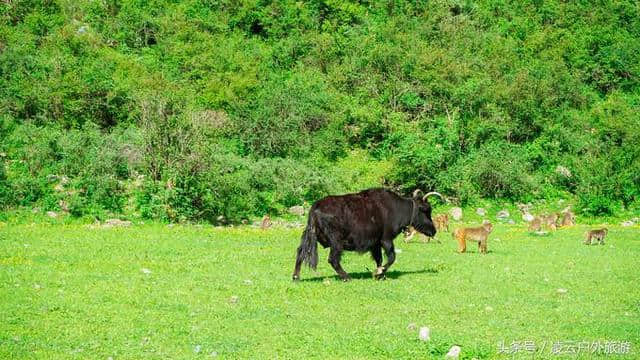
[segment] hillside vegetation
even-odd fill
[[[483,199],[528,200],[570,198],[585,215],[608,215],[640,208],[640,4],[636,1],[374,1],[56,0],[13,0],[0,3],[0,208],[38,207],[42,210],[67,210],[74,216],[105,216],[113,214],[168,220],[216,221],[220,215],[232,221],[282,210],[327,195],[382,184],[404,191],[436,189],[467,204]]]

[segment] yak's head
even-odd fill
[[[414,206],[411,223],[415,229],[427,236],[432,237],[437,233],[432,218],[432,207],[427,198],[432,195],[436,195],[442,197],[438,192],[430,192],[422,196],[420,189],[413,192],[413,199]]]

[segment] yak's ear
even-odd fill
[[[413,193],[412,197],[415,199],[419,199],[421,194],[422,194],[422,191],[420,189],[416,189]]]

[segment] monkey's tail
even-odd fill
[[[297,258],[308,264],[309,267],[315,270],[317,267],[318,260],[317,245],[317,230],[315,224],[315,217],[312,211],[309,216],[308,222],[306,227],[301,237],[301,242],[298,248],[297,253]]]

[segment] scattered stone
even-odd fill
[[[421,327],[419,331],[419,339],[423,341],[429,341],[430,339],[430,329],[427,327]]]
[[[77,31],[77,34],[85,34],[87,32],[88,28],[86,25],[81,26]]]
[[[515,224],[515,221],[512,219],[508,219],[507,222],[509,224],[513,224],[511,225]]]
[[[557,293],[560,294],[566,294],[568,290],[563,288],[559,288],[558,290],[557,288]]]
[[[323,284],[326,286],[331,285],[331,280],[327,278],[326,277],[323,281]]]
[[[141,271],[143,273],[148,275],[152,273],[151,270],[150,270],[146,268],[142,268]]]
[[[625,227],[629,227],[634,225],[634,222],[631,220],[627,220],[629,221],[625,221],[621,223],[621,226]]]
[[[483,208],[477,208],[476,210],[476,214],[483,217],[486,216],[486,210]]]
[[[459,221],[462,219],[463,215],[462,209],[459,207],[455,207],[451,209],[450,209],[449,213],[454,221]]]
[[[570,170],[564,166],[558,165],[555,170],[556,173],[563,176],[567,178],[571,178],[572,176],[572,174]]]
[[[397,253],[401,253],[404,251],[402,249],[398,248],[396,248],[395,251]]]
[[[459,346],[456,345],[452,346],[447,354],[446,354],[445,358],[448,359],[458,359],[460,354],[461,350],[460,346]]]
[[[38,207],[34,207],[36,208],[33,208],[31,212],[35,214],[41,212],[41,209]]]
[[[246,279],[245,281],[244,279],[244,284],[247,285],[251,285],[253,284],[252,280],[248,279]]]
[[[417,324],[415,323],[411,323],[407,326],[407,330],[411,331],[415,331],[417,328]]]
[[[235,304],[239,301],[239,297],[235,295],[233,295],[229,300],[229,301],[231,304]]]
[[[46,215],[51,218],[57,218],[58,216],[59,215],[55,212],[53,211],[49,211],[45,213],[47,214]]]
[[[34,284],[34,289],[40,289],[41,287],[41,285],[39,284]]]
[[[55,186],[54,185],[54,190],[57,192],[62,192],[66,189],[64,189],[64,185],[61,183],[60,183]]]
[[[289,208],[288,212],[290,213],[288,214],[299,216],[303,216],[305,212],[303,206],[297,205],[298,206],[293,206]]]
[[[200,353],[201,349],[201,345],[196,345],[194,348],[194,352],[196,353]]]
[[[213,357],[217,357],[218,355],[219,354],[215,351],[214,351],[210,353],[210,356]]]
[[[490,312],[494,310],[491,306],[486,306],[485,309],[485,311]]]
[[[509,211],[505,209],[500,211],[499,211],[496,216],[499,219],[505,219],[509,217],[510,215]]]
[[[105,223],[101,226],[106,228],[113,227],[128,227],[132,225],[132,221],[125,221],[118,219],[109,219],[105,221]]]

